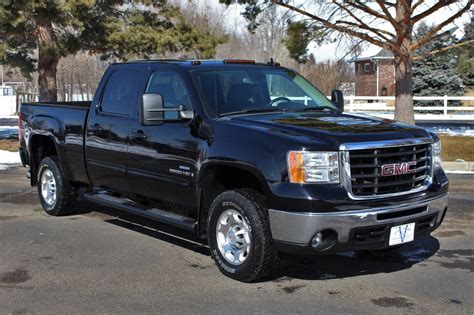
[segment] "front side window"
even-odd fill
[[[318,90],[304,78],[291,70],[276,68],[249,66],[247,67],[204,69],[191,71],[191,75],[199,91],[206,113],[212,117],[217,117],[231,113],[256,110],[269,111],[276,110],[295,111],[309,109],[326,108],[336,110],[330,101]]]
[[[158,93],[162,95],[165,108],[175,108],[182,105],[189,109],[192,108],[190,96],[183,80],[177,72],[172,70],[167,70],[163,71],[158,71],[153,73],[147,85],[146,93]],[[165,119],[178,119],[178,113],[173,111],[169,112],[165,112]]]
[[[117,70],[112,73],[108,80],[102,97],[101,106],[102,112],[114,114],[129,115],[132,108],[137,106],[140,93],[143,88],[141,85],[142,83],[142,73],[135,70],[123,69],[125,70]]]

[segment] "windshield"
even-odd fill
[[[336,110],[333,104],[323,94],[304,78],[296,73],[287,69],[251,66],[245,67],[220,68],[196,70],[191,71],[191,75],[198,89],[206,113],[212,117],[218,117],[236,113],[259,111],[284,111],[319,110],[325,109]]]

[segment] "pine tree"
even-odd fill
[[[419,96],[447,95],[454,96],[459,96],[463,94],[464,88],[463,81],[456,69],[458,61],[458,55],[456,49],[447,50],[433,55],[426,55],[430,52],[437,51],[445,47],[453,46],[456,42],[456,38],[448,31],[434,38],[431,42],[424,46],[419,48],[414,54],[420,57],[413,64],[413,94]],[[423,22],[419,26],[416,31],[414,37],[418,38],[422,37],[436,26],[430,26]],[[429,105],[433,106],[442,105],[442,102],[427,102],[423,101],[415,105]]]
[[[201,32],[186,22],[179,10],[167,4],[165,0],[123,1],[125,0],[6,0],[0,2],[0,62],[19,68],[27,77],[34,71],[38,71],[39,98],[43,101],[53,101],[57,99],[56,73],[58,63],[62,57],[72,55],[81,50],[100,54],[104,58],[112,58],[123,60],[140,57],[149,58],[154,55],[162,55],[166,52],[187,52],[192,56],[206,58],[214,56],[216,46],[223,40],[207,32]]]
[[[467,88],[474,89],[474,45],[470,44],[463,47],[459,49],[459,59],[457,67],[457,71],[463,80],[464,84]],[[464,35],[460,42],[470,41],[474,39],[474,14],[471,18],[470,22],[465,24]]]

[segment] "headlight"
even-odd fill
[[[441,168],[441,142],[439,141],[432,143],[433,164],[434,169]]]
[[[290,151],[287,156],[289,179],[291,183],[339,183],[339,169],[338,152],[318,152],[296,151]]]

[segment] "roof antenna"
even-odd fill
[[[274,62],[274,60],[271,56],[269,63],[268,61],[267,65],[272,66],[278,66],[281,64],[277,62]]]

